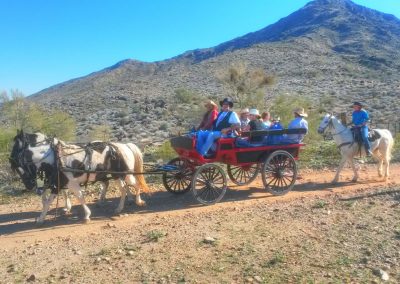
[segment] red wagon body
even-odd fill
[[[282,143],[271,145],[254,144],[248,143],[247,147],[239,147],[236,139],[247,139],[246,137],[271,135],[272,136],[294,134],[304,134],[306,129],[291,129],[291,130],[259,131],[244,133],[240,138],[221,138],[216,141],[216,152],[212,158],[205,158],[196,151],[196,137],[180,136],[171,139],[171,145],[179,156],[168,163],[177,167],[175,171],[168,172],[163,175],[163,182],[166,189],[173,193],[183,193],[192,189],[195,199],[204,204],[212,204],[221,200],[227,189],[227,180],[225,172],[220,165],[226,163],[228,176],[235,184],[244,185],[251,183],[257,176],[260,170],[265,188],[275,195],[285,194],[293,188],[297,175],[297,168],[296,161],[299,156],[300,148],[305,144]]]

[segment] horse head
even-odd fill
[[[333,114],[329,113],[323,117],[323,118],[318,128],[318,133],[324,135],[322,134],[326,134],[326,130],[331,128],[333,126],[332,123],[332,119],[334,118]]]
[[[40,144],[47,143],[47,139],[46,136],[40,133],[30,134],[18,130],[16,135],[13,140],[14,142],[11,153],[9,159],[10,165],[12,170],[18,174],[21,178],[23,183],[27,190],[33,190],[37,188],[37,183],[36,178],[38,169],[33,159],[34,153],[33,148]]]

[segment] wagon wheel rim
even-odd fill
[[[263,166],[262,173],[263,181],[265,188],[269,190],[272,194],[277,195],[283,195],[289,192],[293,187],[296,180],[297,174],[297,166],[295,161],[293,157],[288,152],[284,151],[276,151],[269,156]]]
[[[227,184],[226,176],[222,168],[216,165],[212,164],[207,164],[198,168],[195,173],[193,177],[192,186],[192,192],[194,196],[197,201],[203,204],[208,205],[214,204],[222,199],[226,192]]]
[[[227,168],[227,172],[229,177],[232,182],[239,186],[244,185],[250,184],[253,180],[254,181],[257,176],[259,172],[259,165],[257,164],[251,164],[253,165],[243,166],[238,166],[228,165]]]
[[[184,193],[190,190],[192,177],[193,175],[193,171],[189,162],[183,159],[179,158],[175,158],[168,163],[168,165],[174,165],[179,168],[176,170],[168,171],[163,174],[162,178],[165,189],[168,191],[175,194],[179,194]]]

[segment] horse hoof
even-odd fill
[[[338,181],[336,180],[334,180],[330,183],[334,185],[338,183]]]
[[[122,209],[115,209],[114,212],[114,214],[120,214],[122,211]]]
[[[91,221],[90,218],[86,218],[88,219],[84,219],[83,222],[85,224],[91,223],[89,222]]]
[[[358,181],[358,179],[356,178],[354,178],[350,181],[354,183]]]
[[[146,206],[146,202],[144,201],[142,201],[137,203],[136,202],[137,206],[143,207]]]
[[[44,223],[44,220],[42,220],[36,219],[36,222],[35,223],[37,227],[41,227]]]

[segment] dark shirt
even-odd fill
[[[264,130],[265,127],[262,121],[260,120],[253,120],[249,122],[250,130],[251,131],[260,130]],[[251,137],[250,143],[251,142],[260,142],[264,139],[263,138],[262,136],[259,136],[255,137]]]

